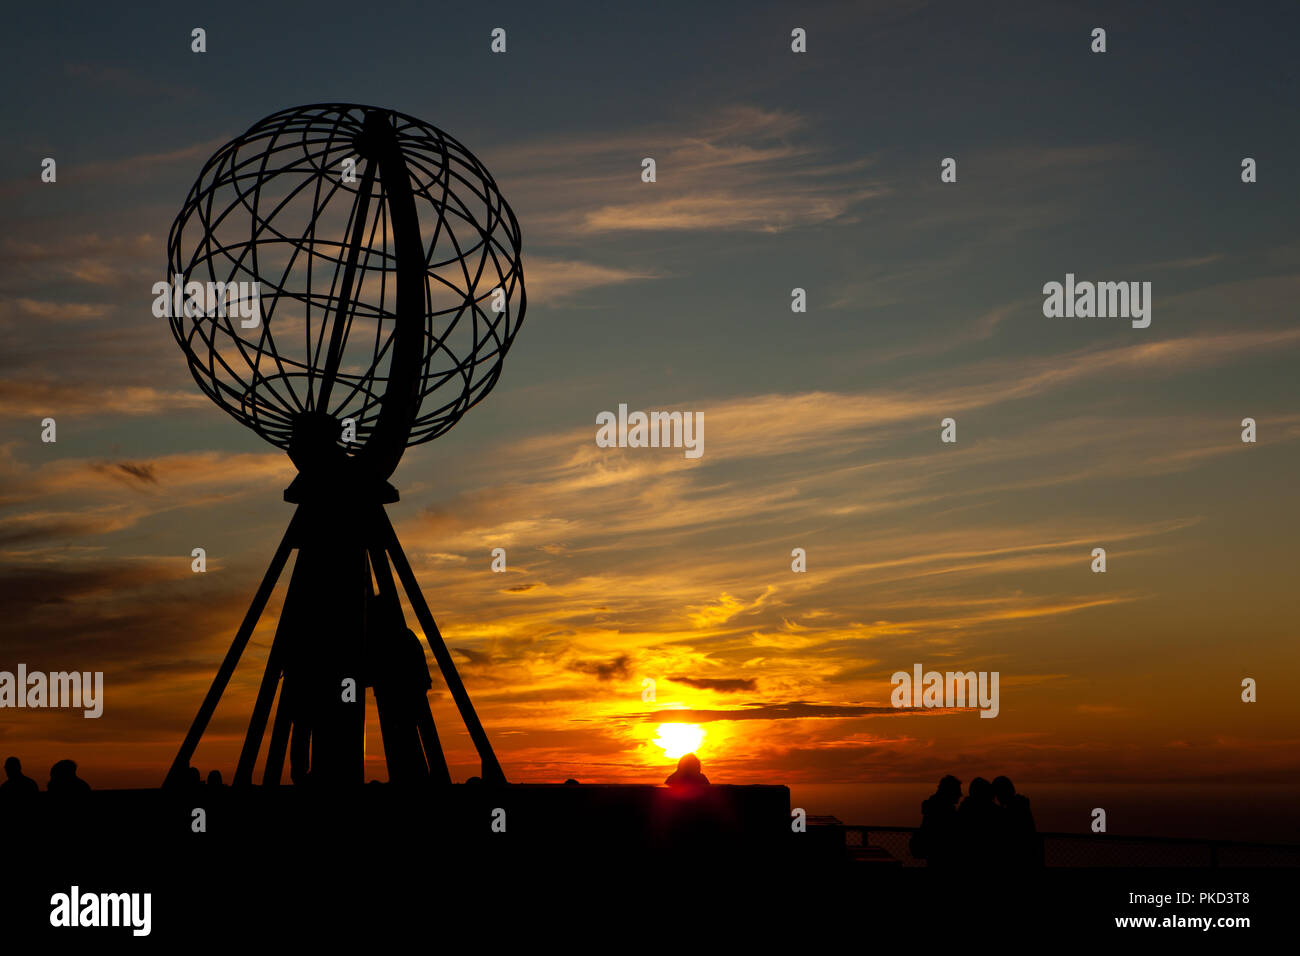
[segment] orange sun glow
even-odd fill
[[[675,760],[688,753],[697,751],[706,735],[704,729],[697,724],[665,723],[658,726],[658,737],[652,742],[663,749],[666,757]]]

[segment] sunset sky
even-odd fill
[[[0,67],[8,93],[0,195],[0,669],[105,671],[105,714],[0,710],[0,752],[17,754],[43,785],[53,760],[72,756],[95,787],[159,784],[293,511],[280,496],[295,472],[287,457],[216,409],[197,389],[165,323],[151,315],[152,284],[165,279],[167,230],[208,155],[266,115],[297,104],[335,101],[389,106],[446,129],[485,163],[520,221],[529,311],[494,392],[446,436],[408,451],[393,479],[402,500],[388,509],[509,779],[660,782],[675,763],[655,741],[661,723],[698,724],[705,772],[717,783],[933,782],[945,772],[1054,781],[1300,783],[1296,576],[1300,263],[1295,8],[1188,4],[1154,17],[1120,4],[1024,3],[998,9],[911,2],[529,8],[435,15],[422,3],[380,20],[366,4],[212,6],[209,14],[24,5],[5,15],[16,46]],[[1001,712],[902,713],[890,707],[890,674],[914,666],[1001,673]],[[231,775],[283,595],[281,586],[194,761]],[[1066,277],[1153,283],[1153,320],[1044,318],[1042,286]],[[595,416],[619,407],[703,412],[705,450],[597,448]],[[440,684],[433,705],[456,779],[477,772],[472,748]],[[367,774],[386,776],[374,726]],[[1108,28],[1109,53],[1088,51],[1094,26]],[[208,29],[208,53],[190,53],[192,27]],[[507,28],[508,53],[491,55],[489,32]],[[808,30],[808,54],[789,51],[794,26]],[[1259,182],[1241,183],[1241,158],[1257,159]],[[957,159],[957,183],[939,182],[942,158]],[[792,288],[807,289],[808,313],[791,313]],[[1107,549],[1108,573],[1091,573],[1092,548]],[[489,571],[494,547],[507,549],[508,573]],[[40,182],[42,158],[57,159],[57,183]],[[207,550],[208,573],[191,573],[192,548]],[[1244,677],[1258,680],[1258,703],[1240,701]],[[39,440],[44,417],[57,419],[57,444]],[[791,572],[791,549],[806,548],[808,572]],[[1245,416],[1258,421],[1258,443],[1240,441]],[[641,182],[642,158],[655,157],[658,182]],[[957,443],[939,441],[945,417],[957,420]]]

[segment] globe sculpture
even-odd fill
[[[297,556],[233,782],[250,785],[273,708],[275,712],[262,777],[264,787],[280,784],[287,752],[293,782],[342,787],[363,780],[366,690],[373,692],[391,782],[451,782],[426,695],[432,681],[419,641],[405,623],[397,582],[401,585],[479,755],[485,782],[504,782],[503,774],[383,506],[399,498],[389,481],[406,447],[438,438],[491,390],[526,309],[519,225],[488,171],[461,143],[429,124],[389,109],[327,103],[275,112],[220,149],[207,161],[171,229],[167,252],[174,291],[168,320],[198,385],[218,406],[287,453],[299,471],[283,496],[298,507],[168,774],[168,785],[184,782],[191,758],[292,553]]]

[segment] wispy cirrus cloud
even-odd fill
[[[163,390],[147,386],[116,387],[97,383],[76,384],[50,381],[0,381],[0,413],[17,417],[70,416],[153,415],[206,405],[208,401],[198,390],[183,391]]]
[[[808,139],[805,119],[788,112],[739,105],[695,120],[689,124],[596,137],[514,144],[500,177],[511,184],[512,203],[525,212],[534,232],[546,242],[620,233],[651,231],[776,231],[831,222],[849,217],[858,204],[883,195],[886,190],[867,176],[867,160],[835,160]],[[656,183],[641,182],[641,162],[648,155],[656,161]]]
[[[578,260],[570,260],[540,256],[527,256],[524,265],[529,301],[533,304],[547,304],[569,298],[591,289],[659,278],[654,274]]]

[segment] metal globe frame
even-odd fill
[[[392,110],[346,104],[320,104],[275,112],[217,151],[204,166],[168,236],[169,268],[185,294],[181,308],[169,310],[170,327],[200,388],[228,413],[289,454],[299,471],[284,497],[298,507],[167,776],[168,786],[183,783],[195,750],[292,553],[298,555],[232,783],[250,785],[269,721],[273,723],[262,776],[263,787],[280,785],[287,754],[294,783],[341,787],[363,781],[366,690],[373,689],[391,782],[450,784],[450,775],[426,695],[432,679],[413,631],[406,628],[400,594],[404,591],[480,758],[484,782],[504,783],[502,770],[383,506],[399,498],[389,480],[405,448],[444,434],[492,389],[526,309],[519,225],[486,169],[462,144],[433,126]],[[240,281],[258,284],[261,320],[250,328],[223,306],[225,290]],[[217,301],[189,293],[193,283],[217,290]]]

